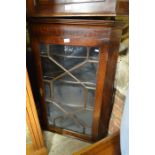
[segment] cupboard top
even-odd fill
[[[115,16],[118,14],[123,15],[127,15],[128,13],[128,7],[129,1],[127,0],[27,0],[27,15],[30,17],[61,17],[81,16],[106,16]]]

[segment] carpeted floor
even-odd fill
[[[79,140],[64,136],[50,132],[46,131],[43,132],[43,133],[45,140],[46,145],[49,152],[49,155],[72,155],[73,152],[77,151],[86,146],[90,145],[90,143],[84,142]]]

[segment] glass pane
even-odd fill
[[[40,53],[42,63],[44,83],[45,98],[47,105],[47,112],[49,125],[50,124],[57,127],[62,128],[89,135],[91,135],[91,131],[93,118],[93,113],[95,96],[96,84],[96,75],[98,64],[99,48],[95,47],[91,47],[60,45],[55,45],[49,44],[51,45],[44,45],[40,46],[40,51],[46,46],[46,55],[41,52]]]
[[[84,82],[91,83],[95,84],[96,82],[96,72],[98,64],[96,63],[89,63],[89,62],[85,64],[81,67],[73,71],[72,70],[72,74],[78,78],[79,80]]]
[[[98,60],[99,52],[99,48],[95,47],[91,47],[90,50],[90,56],[89,54],[90,58],[91,59]]]
[[[87,101],[87,108],[88,108],[92,109],[94,106],[95,92],[95,90],[88,90]]]
[[[68,69],[72,68],[73,66],[77,65],[85,60],[86,59],[80,58],[66,58],[68,57],[53,55],[55,56],[50,56],[53,58],[61,65],[65,68]]]
[[[59,81],[54,82],[54,91],[52,92],[54,97],[53,99],[56,101],[59,101],[59,103],[70,106],[73,106],[78,107],[83,105],[84,95],[83,91],[84,91],[82,86],[81,85],[73,84],[62,82],[58,80]]]
[[[47,46],[44,44],[40,44],[40,54],[43,55],[47,55]]]
[[[49,45],[50,54],[53,55],[57,55],[66,57],[67,56],[72,56],[83,57],[81,56],[85,57],[87,54],[87,48],[82,46],[76,46],[60,45]]]
[[[51,98],[51,88],[50,83],[44,82],[44,88],[45,94],[45,98]]]
[[[42,57],[41,59],[43,72],[43,76],[46,77],[53,78],[64,72],[63,70],[54,63],[47,58]]]

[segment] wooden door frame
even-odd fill
[[[26,120],[32,141],[32,144],[28,144],[27,147],[27,153],[30,152],[30,154],[37,155],[47,155],[47,150],[44,143],[42,132],[40,126],[38,117],[33,96],[29,79],[28,74],[28,72],[26,72]],[[30,149],[31,151],[31,152],[29,151]]]

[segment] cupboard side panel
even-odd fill
[[[36,71],[37,75],[37,87],[38,85],[37,89],[38,89],[40,93],[39,96],[40,96],[39,101],[40,101],[39,104],[39,108],[41,117],[40,121],[41,119],[41,124],[44,129],[47,129],[48,125],[47,118],[46,105],[44,101],[44,94],[45,96],[43,89],[44,91],[42,76],[42,70],[40,57],[39,52],[39,42],[36,37],[31,36],[31,42],[32,52],[34,56],[35,66]]]
[[[108,55],[109,44],[103,42],[102,45],[101,51],[100,53],[99,64],[97,76],[97,84],[96,88],[95,103],[93,117],[92,135],[92,139],[95,141],[99,135],[99,127],[100,123],[99,125],[101,115],[103,112],[101,108],[102,104],[102,99],[103,89],[105,84],[106,72],[107,67]]]
[[[116,71],[117,63],[119,48],[121,36],[122,31],[119,29],[114,29],[116,30],[112,30],[111,36],[111,40],[109,46],[109,52],[107,66],[106,74],[105,83],[103,90],[102,102],[101,111],[102,111],[101,116],[99,122],[99,139],[107,135],[108,134],[108,130],[111,114],[113,106],[114,88],[115,73]],[[114,39],[112,38],[116,38]],[[116,39],[117,38],[117,41]]]

